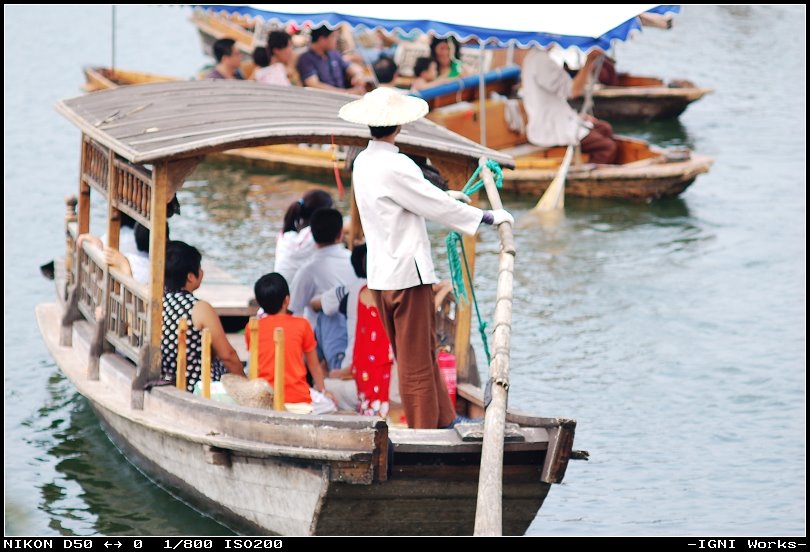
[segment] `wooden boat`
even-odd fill
[[[598,85],[594,87],[593,98],[594,105],[593,110],[597,118],[613,121],[637,121],[644,122],[678,117],[693,102],[712,92],[713,89],[694,86],[687,82],[674,81],[668,86],[659,78],[624,74],[618,74],[619,84],[615,86]],[[582,97],[568,101],[576,109],[580,109],[582,102]]]
[[[382,418],[343,415],[313,416],[223,404],[168,386],[147,387],[159,375],[166,201],[204,156],[232,148],[294,142],[364,144],[367,129],[337,119],[338,108],[351,98],[339,93],[276,87],[241,81],[154,83],[113,89],[58,102],[56,108],[82,131],[78,201],[68,203],[65,269],[59,278],[59,302],[36,306],[37,321],[46,343],[61,370],[87,399],[115,445],[142,471],[196,506],[242,532],[289,534],[471,534],[473,527],[482,444],[473,425],[464,429],[411,430],[392,427]],[[535,517],[552,484],[562,481],[573,448],[574,420],[537,417],[509,409],[503,473],[504,533],[521,535]],[[104,264],[100,255],[88,245],[75,252],[75,237],[89,228],[90,194],[108,202],[108,234],[113,245],[118,240],[118,210],[150,228],[151,281],[145,287]],[[471,142],[424,119],[405,128],[397,141],[403,151],[428,157],[449,179],[453,188],[461,188],[482,155],[510,167],[512,158]],[[455,313],[454,343],[461,385],[457,411],[470,417],[482,414],[482,392],[471,383],[469,348],[470,306],[460,304]],[[474,251],[475,238],[468,238],[467,251]],[[227,103],[229,110],[213,109]],[[307,119],[295,115],[306,110]]]
[[[230,38],[236,41],[237,47],[245,54],[249,56],[253,53],[254,44],[258,43],[254,38],[255,26],[248,20],[235,15],[231,16],[210,13],[203,10],[193,10],[190,19],[199,32],[204,53],[209,56],[213,57],[212,50],[214,41],[224,38]]]
[[[566,193],[572,196],[612,198],[644,201],[680,195],[700,174],[708,172],[713,162],[710,157],[693,154],[686,149],[664,150],[635,139],[619,137],[619,164],[592,166],[584,156],[572,168],[567,180]],[[562,160],[565,148],[539,148],[528,145],[525,134],[510,130],[506,123],[507,102],[486,100],[487,144],[515,158],[515,170],[504,172],[504,181],[508,190],[517,194],[539,197],[553,179]],[[213,154],[216,158],[279,170],[293,170],[297,172],[324,175],[332,174],[337,163],[345,181],[351,177],[343,162],[343,154],[330,150],[306,148],[293,143],[269,146],[238,148]],[[429,119],[473,141],[480,141],[480,104],[477,100],[477,76],[458,80],[419,93],[432,105]],[[158,81],[159,76],[117,70],[114,79],[105,68],[85,68],[88,82],[111,86]],[[487,73],[487,92],[505,93],[519,74],[516,67]]]

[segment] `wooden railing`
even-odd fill
[[[84,136],[83,143],[83,154],[82,173],[81,177],[83,181],[99,192],[106,198],[108,194],[109,166],[109,149],[99,144],[87,136]]]
[[[97,319],[97,309],[104,304],[104,287],[106,283],[106,265],[104,261],[102,252],[85,242],[78,252],[77,278],[78,308],[86,320],[94,323]]]
[[[110,270],[104,261],[102,252],[86,242],[78,253],[77,291],[78,295],[77,306],[82,316],[94,325],[103,323],[102,333],[104,340],[135,363],[139,362],[139,355],[148,338],[148,290],[129,276],[124,275],[115,269]],[[98,354],[103,349],[99,347]]]
[[[148,325],[148,289],[131,278],[113,269],[108,273],[108,297],[105,318],[106,327],[105,338],[118,351],[137,364],[141,349],[148,339],[147,329]]]
[[[119,210],[131,216],[146,227],[150,229],[150,208],[153,182],[151,173],[142,167],[133,165],[122,159],[115,159],[114,164],[114,174],[113,174],[116,205]]]

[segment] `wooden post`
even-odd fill
[[[456,357],[457,377],[459,382],[470,382],[470,360],[469,356],[471,323],[473,315],[473,305],[461,302],[456,298],[455,334],[454,339],[454,353]],[[431,157],[432,163],[448,181],[449,189],[461,190],[467,182],[474,170],[475,165],[467,162],[463,163],[454,162],[451,158],[439,157]],[[477,237],[464,235],[462,238],[470,269],[470,274],[474,277]],[[463,270],[463,278],[467,286],[473,285]],[[477,204],[477,193],[471,197],[472,204]]]
[[[78,201],[75,195],[70,195],[65,197],[66,210],[65,215],[65,225],[66,247],[65,266],[66,288],[70,286],[75,280],[73,273],[73,261],[77,254],[75,248],[75,241],[70,231],[70,224],[77,222],[77,215],[76,208]]]
[[[185,391],[187,383],[186,366],[187,368],[187,339],[188,319],[184,316],[179,320],[177,333],[178,337],[176,373],[176,387],[180,390]]]
[[[84,179],[84,172],[86,171],[88,162],[87,155],[87,148],[90,147],[84,143],[88,138],[83,133],[81,141],[80,166],[79,193],[78,226],[77,236],[89,232],[90,206],[90,185]]]
[[[258,378],[259,347],[259,335],[258,320],[254,317],[250,317],[249,322],[250,347],[249,366],[248,375],[251,380]]]
[[[284,332],[283,328],[277,327],[274,332],[275,352],[274,392],[274,410],[279,411],[285,410],[284,370],[285,366],[284,357],[285,353]]]
[[[460,302],[456,297],[456,311],[455,352],[457,367],[457,378],[459,382],[470,382],[470,360],[469,356],[471,336],[471,330],[475,307],[471,304],[472,298],[470,294],[470,302]],[[470,271],[469,277],[462,265],[462,271],[464,283],[468,290],[471,290],[474,282],[477,237],[464,235],[462,240]]]
[[[169,184],[168,162],[155,163],[152,175],[152,182],[149,226],[150,230],[150,247],[149,251],[151,270],[149,288],[149,298],[147,310],[147,327],[146,336],[139,359],[136,375],[132,384],[132,408],[140,410],[143,406],[143,386],[147,381],[159,378],[161,362],[162,317],[166,237],[166,214],[167,192]]]
[[[354,247],[358,241],[364,240],[364,233],[354,193],[353,185],[350,194],[350,232],[347,240],[348,242],[349,249],[353,250]]]
[[[119,249],[119,245],[121,221],[121,214],[118,208],[118,187],[115,178],[115,152],[110,149],[108,159],[108,175],[107,179],[108,203],[107,246],[114,249]]]
[[[148,369],[149,379],[154,379],[158,377],[161,364],[162,312],[164,285],[165,255],[166,239],[166,206],[168,198],[169,178],[168,162],[161,162],[154,165],[150,211],[150,247],[149,252],[151,268],[148,315],[149,315],[148,329],[149,341],[151,347],[149,366],[144,368]]]
[[[500,241],[499,268],[494,323],[493,351],[490,369],[491,401],[485,412],[485,423],[474,533],[476,535],[502,535],[502,501],[503,449],[509,380],[513,271],[516,252],[511,224],[503,223],[498,226]],[[494,209],[502,209],[502,204],[490,171],[486,165],[486,161],[483,157],[479,162],[490,203]]]
[[[202,330],[202,364],[201,368],[202,372],[201,376],[202,386],[202,396],[207,399],[210,399],[211,387],[211,337],[210,330],[207,328]]]

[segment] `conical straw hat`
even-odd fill
[[[345,105],[341,108],[338,114],[340,118],[349,122],[367,125],[373,127],[396,126],[415,121],[425,116],[429,110],[427,102],[419,98],[402,94],[390,88],[380,87],[366,94],[360,99]]]

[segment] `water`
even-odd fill
[[[518,230],[511,403],[544,415],[577,418],[576,448],[591,451],[591,462],[571,462],[564,484],[555,486],[528,533],[535,535],[805,534],[806,530],[806,378],[806,168],[805,7],[694,7],[687,7],[670,33],[650,29],[619,50],[619,67],[668,78],[687,78],[717,91],[688,109],[680,121],[620,129],[663,145],[687,145],[716,158],[716,165],[680,198],[646,205],[568,199],[565,221],[554,230]],[[110,64],[109,7],[6,7],[5,12],[5,172],[4,201],[5,529],[7,534],[125,535],[130,534],[222,534],[228,530],[169,496],[129,465],[104,435],[87,404],[61,376],[42,343],[32,315],[35,303],[54,300],[52,286],[38,276],[38,266],[62,252],[62,196],[76,191],[79,132],[51,109],[54,101],[79,94],[81,64]],[[249,282],[271,267],[272,244],[284,206],[312,184],[295,178],[205,164],[181,193],[183,216],[172,220],[172,237],[204,245],[205,254]],[[190,76],[205,62],[186,8],[120,6],[118,10],[117,63],[122,68]],[[493,307],[497,243],[493,232],[482,231],[478,262],[478,292],[486,313]],[[505,199],[518,218],[532,205],[528,201]],[[271,187],[281,193],[270,200],[260,192]],[[434,253],[445,274],[444,253]]]

